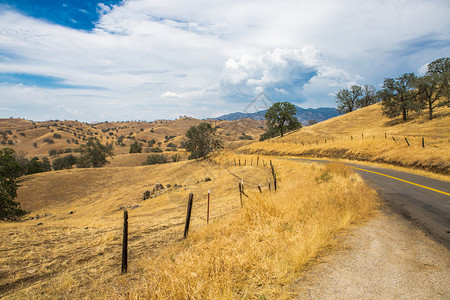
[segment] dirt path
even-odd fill
[[[388,209],[384,209],[380,215],[373,219],[365,226],[356,229],[344,239],[342,249],[334,252],[330,255],[322,259],[323,261],[306,273],[298,282],[295,289],[300,293],[300,299],[450,299],[450,251],[427,236],[411,222],[392,212]]]

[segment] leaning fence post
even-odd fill
[[[259,156],[257,156],[257,167],[259,164]]]
[[[395,143],[396,141],[394,137],[393,135],[392,138],[394,141]]]
[[[121,273],[123,274],[127,272],[127,256],[128,236],[128,214],[127,210],[124,210],[124,214],[123,233],[122,254],[122,262]]]
[[[409,147],[410,145],[410,144],[407,139],[408,138],[404,137],[405,140],[408,145]]]
[[[258,189],[260,192],[261,194],[262,192],[262,190],[260,184],[258,184]]]
[[[186,221],[185,225],[184,234],[184,238],[187,238],[188,233],[190,224],[191,213],[192,209],[193,199],[193,194],[191,193],[190,192],[189,197],[187,209]]]

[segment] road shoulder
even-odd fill
[[[320,263],[314,266],[301,277],[295,285],[294,290],[300,294],[299,299],[393,299],[404,298],[427,299],[447,299],[450,295],[450,251],[432,239],[410,221],[393,212],[388,208],[383,208],[382,212],[364,226],[356,228],[348,235],[342,238],[342,248],[322,258]]]

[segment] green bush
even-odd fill
[[[148,165],[159,164],[163,164],[168,163],[168,160],[167,155],[161,154],[162,155],[155,154],[154,154],[147,156],[146,162],[145,160],[142,164],[143,165]]]
[[[71,169],[73,165],[77,164],[77,158],[71,154],[69,155],[64,157],[58,158],[54,160],[52,166],[54,170]]]
[[[161,148],[159,147],[153,147],[149,149],[150,152],[157,153],[163,152]]]
[[[134,143],[130,145],[130,148],[129,153],[142,153],[142,144],[141,144],[136,141]]]

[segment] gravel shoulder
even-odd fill
[[[432,239],[410,221],[386,208],[382,208],[382,212],[364,226],[356,228],[349,234],[342,238],[342,247],[328,255],[320,258],[320,262],[304,274],[295,285],[294,289],[299,295],[299,299],[450,299],[450,251],[442,245]]]

